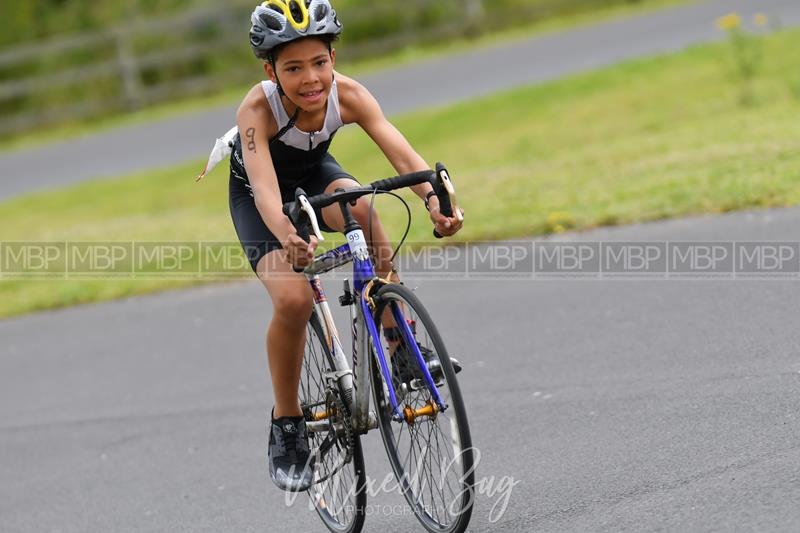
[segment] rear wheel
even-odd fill
[[[374,348],[371,363],[372,384],[380,430],[390,463],[406,500],[423,526],[429,531],[440,533],[459,533],[465,530],[470,520],[474,499],[474,458],[467,418],[455,372],[445,346],[430,316],[414,293],[403,285],[387,284],[376,293],[375,318],[400,409],[405,414],[401,417],[393,416],[389,393]],[[413,379],[408,383],[401,383],[402,373],[392,372],[391,353],[398,350],[397,340],[387,335],[379,317],[385,317],[393,311],[400,312],[408,323],[414,326],[416,341],[421,351],[430,350],[434,356],[427,366],[434,369],[439,363],[442,367],[436,370],[436,388],[445,407],[444,411],[438,409],[427,380]],[[408,363],[414,366],[414,375],[420,375],[418,359],[412,358]]]
[[[362,448],[359,436],[350,430],[350,416],[338,389],[331,390],[324,376],[334,366],[319,319],[315,313],[309,321],[300,387],[300,400],[309,430],[309,442],[312,453],[320,449],[315,466],[315,482],[308,492],[315,509],[329,530],[338,533],[360,533],[364,523],[366,500],[366,478]]]

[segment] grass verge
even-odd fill
[[[800,200],[800,95],[796,89],[797,58],[783,52],[800,47],[800,32],[793,29],[758,39],[762,52],[751,105],[741,105],[738,86],[728,68],[731,50],[727,44],[698,46],[674,55],[635,61],[535,87],[529,87],[438,110],[408,114],[394,121],[428,161],[446,161],[459,189],[459,198],[469,217],[457,240],[464,241],[505,238],[652,220],[699,213],[717,213],[746,208],[792,205]],[[198,163],[117,180],[87,183],[62,191],[33,195],[0,204],[0,241],[236,241],[227,209],[227,171],[224,164],[198,185],[192,180],[203,163]],[[97,281],[3,281],[0,285],[0,317],[183,286],[204,282],[188,276],[184,279]],[[347,128],[338,136],[332,150],[344,167],[365,180],[393,173],[371,141],[357,129]],[[396,238],[404,225],[406,211],[387,198],[378,201],[382,219]],[[421,201],[412,203],[415,220],[410,237],[411,241],[431,241]]]

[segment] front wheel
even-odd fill
[[[403,285],[387,284],[378,291],[375,297],[376,306],[374,316],[401,413],[406,416],[393,416],[389,390],[383,376],[374,346],[371,361],[372,386],[380,430],[390,463],[406,500],[423,526],[429,531],[439,533],[462,533],[469,524],[474,500],[474,458],[466,412],[453,366],[445,346],[430,316],[414,293]],[[421,353],[426,353],[427,365],[433,377],[445,410],[435,409],[430,384],[420,377],[419,360],[411,356],[404,361],[406,371],[391,357],[402,357],[412,350],[403,350],[404,342],[397,339],[395,319],[400,316],[409,324]]]

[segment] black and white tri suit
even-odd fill
[[[277,85],[270,81],[262,81],[262,87],[278,126],[278,132],[284,133],[269,142],[270,153],[277,176],[283,203],[293,200],[295,188],[300,187],[310,196],[322,193],[329,184],[340,178],[355,179],[343,170],[328,150],[336,131],[342,126],[336,81],[334,80],[328,97],[326,115],[322,129],[317,132],[305,132],[292,125],[283,132],[291,120],[283,106]],[[254,272],[259,260],[268,253],[281,247],[280,242],[269,230],[256,207],[251,187],[243,162],[241,136],[236,134],[230,160],[229,195],[229,204],[234,227]],[[317,210],[317,217],[322,231],[334,231],[324,223],[321,213]]]

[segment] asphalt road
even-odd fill
[[[742,13],[747,21],[754,12],[765,12],[783,25],[800,25],[800,4],[795,0],[709,0],[563,32],[546,35],[490,48],[427,61],[364,77],[362,81],[372,90],[388,115],[468,99],[525,84],[537,83],[631,58],[677,50],[692,44],[721,38],[722,34],[714,25],[714,19],[733,10]],[[208,155],[215,138],[222,135],[234,122],[235,108],[230,105],[166,119],[153,123],[128,126],[73,140],[0,154],[0,200],[27,192],[64,186],[92,178],[113,177],[142,170],[178,164]]]
[[[481,489],[471,531],[677,531],[796,531],[800,518],[800,334],[795,280],[665,280],[409,281],[428,304],[452,350],[466,366],[460,376],[469,409],[474,441],[482,456],[477,475]],[[3,533],[214,532],[324,531],[302,497],[291,507],[267,479],[265,422],[271,402],[262,337],[271,312],[265,292],[255,281],[144,297],[0,321],[0,519]],[[797,241],[800,208],[671,221],[564,236],[563,241]],[[365,531],[402,532],[417,530],[398,493],[379,493],[372,501]],[[379,484],[390,471],[377,432],[365,438],[368,475]]]
[[[470,412],[474,441],[483,456],[478,470],[479,498],[471,531],[796,531],[800,518],[800,454],[799,435],[800,338],[796,308],[797,280],[562,280],[516,281],[469,280],[438,282],[409,279],[429,305],[450,346],[466,367],[460,377]],[[265,422],[272,398],[263,351],[263,334],[271,313],[266,294],[256,281],[163,294],[0,321],[0,529],[3,533],[212,532],[324,531],[302,498],[291,507],[267,479]],[[796,0],[718,1],[647,15],[634,24],[622,21],[537,39],[513,48],[528,51],[518,57],[504,49],[483,52],[485,64],[510,77],[506,85],[480,87],[472,69],[469,84],[452,80],[435,61],[412,68],[422,77],[402,76],[387,87],[402,87],[386,108],[393,113],[408,108],[423,95],[428,105],[490,91],[716,37],[710,21],[720,13],[735,10],[780,13],[785,24],[800,22]],[[76,141],[72,149],[60,145],[0,158],[0,197],[136,168],[135,159],[154,167],[201,155],[212,138],[230,123],[230,110],[219,110],[200,117],[185,117],[148,127],[134,127]],[[566,240],[681,241],[797,241],[800,208],[682,220],[590,232]],[[399,495],[380,493],[371,498],[365,531],[404,532],[417,529]],[[390,473],[377,432],[365,437],[368,473],[378,484]],[[430,72],[441,73],[431,88],[405,100],[409,88],[431,78]],[[83,169],[72,176],[63,169]]]

